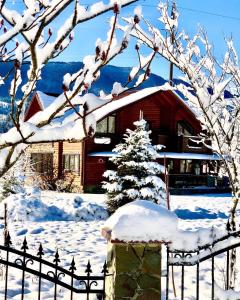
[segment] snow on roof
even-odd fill
[[[173,93],[184,105],[186,107],[196,116],[200,115],[199,114],[192,106],[190,106],[187,98],[183,98],[185,97],[177,90],[172,90]]]
[[[117,153],[110,151],[105,151],[103,152],[95,152],[88,154],[88,156],[93,157],[112,157],[117,155]]]
[[[221,160],[221,158],[219,155],[215,154],[209,154],[191,153],[186,153],[168,152],[159,152],[159,158],[164,158],[164,157],[168,158],[179,159],[185,159],[204,160]],[[112,157],[117,155],[117,153],[109,151],[105,151],[103,152],[95,152],[88,154],[88,156],[93,157]]]
[[[50,96],[40,91],[37,91],[36,93],[42,107],[42,110],[46,109],[49,105],[51,105],[56,98],[57,97],[51,96]]]
[[[172,89],[171,88],[167,82],[165,85],[153,87],[143,89],[139,91],[128,93],[126,96],[124,95],[118,99],[115,99],[109,102],[103,101],[107,104],[104,105],[96,109],[91,113],[94,117],[96,121],[98,121],[117,110],[123,107],[138,101],[146,97],[158,92],[163,91],[169,91]],[[42,109],[46,109],[54,100],[55,98],[56,97],[47,95],[40,91],[37,91],[38,98],[42,107]],[[173,93],[184,105],[186,107],[194,114],[195,114],[191,109],[187,103],[176,93],[172,91]],[[101,98],[94,96],[97,98],[103,102]]]
[[[166,152],[161,152],[160,154],[159,152],[159,157],[162,158],[166,157],[167,158],[183,159],[187,159],[204,160],[221,160],[221,157],[217,154],[210,154],[192,153],[184,153]]]
[[[134,93],[132,93],[119,99],[114,100],[99,108],[95,111],[93,113],[94,116],[97,121],[102,119],[106,116],[115,111],[127,105],[131,104],[148,96],[160,91],[166,91],[170,89],[169,84],[164,84],[166,85],[148,88],[143,89]]]
[[[177,231],[178,218],[174,213],[168,210],[164,207],[149,201],[143,200],[137,200],[121,207],[106,221],[104,226],[103,231],[111,232],[111,240],[116,240],[126,242],[135,242],[133,241],[144,242],[157,241],[161,242],[166,240],[169,241],[169,238],[173,237]]]

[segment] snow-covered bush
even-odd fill
[[[26,177],[31,171],[31,165],[30,160],[27,154],[25,153],[26,154],[22,154],[21,158],[18,160],[16,164],[12,166],[5,175],[1,178],[0,187],[0,199],[1,201],[7,197],[12,194],[24,193],[25,191],[25,183]]]
[[[156,160],[158,157],[158,151],[163,147],[159,145],[152,145],[151,140],[149,136],[151,132],[146,130],[147,122],[143,119],[134,123],[137,128],[133,131],[128,129],[124,137],[124,142],[119,144],[112,150],[117,154],[111,160],[115,166],[115,170],[108,170],[104,173],[104,177],[108,180],[103,183],[103,188],[106,189],[108,197],[107,204],[108,209],[111,213],[121,206],[134,200],[139,199],[143,199],[164,205],[166,204],[166,200],[165,185],[160,176],[164,172],[164,168]]]
[[[99,220],[103,220],[107,219],[108,215],[106,209],[99,205],[95,203],[86,203],[82,202],[75,210],[74,215],[74,220],[79,221],[88,221]]]
[[[64,179],[57,179],[55,182],[55,190],[59,191],[60,192],[75,192],[79,189],[75,182],[74,183],[75,175],[70,173],[66,175],[65,175]]]
[[[70,173],[66,175],[65,174],[64,178],[59,179],[58,177],[53,174],[51,175],[34,174],[34,178],[37,177],[39,182],[39,187],[43,190],[50,190],[54,191],[70,193],[79,191],[79,188],[75,182],[75,175]]]
[[[37,221],[35,222],[44,221],[86,221],[103,220],[107,219],[108,215],[106,209],[102,206],[94,202],[88,201],[84,201],[81,197],[77,196],[70,201],[63,199],[56,199],[53,203],[48,203],[48,198],[43,202],[42,191],[38,188],[26,188],[23,193],[13,194],[8,197],[1,203],[0,210],[0,215],[3,215],[3,204],[5,201],[8,205],[8,218],[9,222],[20,221],[22,222],[27,221]]]

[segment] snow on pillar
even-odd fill
[[[177,231],[177,218],[175,214],[160,206],[149,201],[142,200],[138,200],[127,204],[118,209],[106,222],[102,232],[103,236],[108,239],[108,249],[107,262],[110,276],[107,277],[106,286],[106,299],[109,300],[127,299],[142,300],[146,299],[157,300],[161,299],[161,248],[163,242],[169,242],[169,236]]]

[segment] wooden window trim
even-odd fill
[[[63,173],[68,172],[70,172],[74,174],[80,175],[80,154],[78,153],[63,153],[62,158],[62,167]],[[76,163],[77,165],[77,169],[75,168],[71,168],[71,158],[74,157],[74,164],[76,168]],[[68,168],[66,168],[66,157],[68,159],[67,166],[68,164]],[[76,162],[76,158],[77,156],[77,160]]]
[[[102,132],[99,131],[99,133],[96,128],[96,134],[100,134],[98,135],[105,134],[115,134],[116,132],[116,116],[114,113],[113,115],[109,115],[109,116],[103,119],[98,123],[100,123],[104,121],[106,121],[107,122],[106,127],[106,131]],[[110,118],[114,118],[113,125],[114,123],[114,129],[112,133],[110,130]]]

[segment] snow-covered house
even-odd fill
[[[111,167],[110,157],[114,155],[112,150],[116,144],[120,142],[127,128],[133,129],[133,122],[139,119],[139,114],[141,110],[145,120],[147,120],[149,129],[152,131],[151,137],[154,144],[163,144],[165,147],[160,154],[163,164],[168,165],[169,175],[169,184],[171,188],[175,188],[203,186],[211,188],[222,187],[225,183],[217,177],[218,167],[218,156],[213,154],[210,149],[204,146],[196,136],[201,132],[201,126],[194,113],[185,102],[174,91],[163,91],[157,87],[142,90],[129,93],[129,92],[108,104],[108,110],[105,106],[98,110],[98,119],[99,119],[94,137],[90,137],[81,142],[62,142],[32,145],[28,150],[31,154],[32,159],[35,163],[35,168],[37,172],[60,178],[66,178],[70,173],[74,178],[74,182],[79,188],[79,190],[92,191],[100,186],[103,179],[102,176],[105,170]],[[52,95],[48,96],[38,91],[34,96],[26,112],[25,119],[28,120],[37,112],[46,108],[53,101]]]

